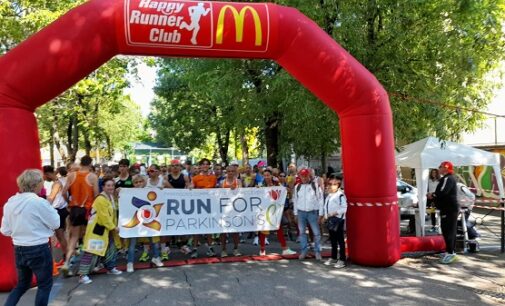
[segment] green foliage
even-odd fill
[[[126,77],[129,70],[134,70],[131,59],[119,57],[110,61],[88,76],[51,102],[37,109],[36,116],[38,120],[41,145],[56,146],[63,157],[69,160],[73,160],[78,149],[83,147],[88,154],[93,149],[105,149],[109,158],[115,149],[125,150],[133,140],[149,137],[141,132],[144,127],[144,123],[138,108],[129,98],[123,94],[123,90],[129,85]],[[0,53],[6,52],[31,35],[74,7],[85,2],[84,0],[67,0],[59,1],[37,0],[20,0],[8,1],[0,0]]]

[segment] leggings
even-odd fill
[[[96,265],[100,256],[86,252],[85,251],[81,258],[78,275],[87,275],[91,272],[92,268]],[[112,270],[115,266],[116,268],[117,250],[113,241],[114,240],[110,241],[104,257],[104,265],[107,270]]]
[[[339,259],[343,261],[346,261],[345,248],[344,229],[345,219],[341,219],[340,218],[338,227],[336,231],[329,230],[329,235],[331,243],[332,248],[331,253],[331,258],[335,260]]]
[[[275,232],[277,232],[277,237],[281,245],[282,249],[285,249],[287,246],[286,242],[282,228],[281,228]],[[261,232],[259,233],[260,249],[260,250],[264,251],[265,249],[265,239],[266,235]]]

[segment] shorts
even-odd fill
[[[74,226],[78,226],[87,225],[87,212],[86,208],[82,207],[70,207],[69,217],[70,223],[70,225]]]
[[[57,229],[61,229],[65,230],[66,226],[66,219],[69,214],[69,213],[66,207],[65,208],[57,209],[56,209],[58,214],[60,218],[60,227]]]

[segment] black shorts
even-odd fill
[[[87,212],[86,208],[82,207],[70,207],[69,217],[70,223],[73,226],[78,226],[87,225]]]
[[[61,229],[65,230],[66,226],[66,219],[69,214],[69,213],[66,207],[65,208],[57,209],[56,209],[60,218],[60,227],[57,229]]]

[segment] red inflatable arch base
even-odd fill
[[[192,57],[237,58],[258,58],[275,60],[340,116],[344,168],[346,175],[346,192],[350,202],[348,213],[348,231],[349,253],[355,263],[372,266],[390,266],[400,258],[400,247],[392,119],[388,96],[375,77],[360,64],[312,21],[294,9],[273,4],[208,2],[204,1],[92,0],[71,11],[0,58],[0,150],[3,154],[0,165],[6,176],[0,191],[0,205],[17,191],[15,179],[24,169],[41,167],[36,121],[32,112],[70,87],[117,54]],[[10,290],[15,283],[16,277],[11,239],[0,235],[0,290]]]

